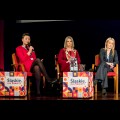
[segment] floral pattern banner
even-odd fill
[[[93,83],[93,72],[89,72],[85,71],[86,72],[63,72],[63,83],[62,96],[65,98],[88,98],[93,96],[94,95],[93,92],[94,94]]]
[[[25,72],[0,72],[0,96],[26,96],[27,94],[27,73]]]

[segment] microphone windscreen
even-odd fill
[[[30,42],[26,45],[31,46],[31,43]]]

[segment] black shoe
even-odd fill
[[[89,69],[89,72],[94,72],[94,70],[93,69]]]
[[[47,81],[50,82],[52,84],[57,82],[58,80],[56,78],[52,78]]]
[[[58,81],[56,78],[54,79],[53,80],[51,83],[56,83]]]
[[[107,92],[105,88],[103,88],[102,91],[102,95],[105,95],[106,97],[107,93]]]

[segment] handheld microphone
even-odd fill
[[[28,46],[30,47],[31,45],[30,41],[27,45]]]
[[[27,50],[29,50],[29,48],[31,45],[30,41],[26,46]],[[32,51],[34,51],[33,48]]]
[[[29,42],[26,46],[26,49],[29,50],[30,44]]]

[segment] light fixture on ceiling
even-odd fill
[[[73,21],[71,20],[17,20],[16,23],[31,23],[35,22],[33,23],[38,22],[51,22],[64,21]]]

